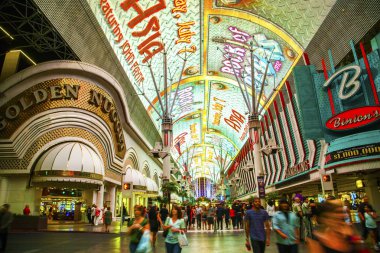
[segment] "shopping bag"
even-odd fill
[[[179,245],[181,248],[187,246],[189,246],[189,244],[185,233],[181,233],[178,235],[178,239]]]
[[[137,253],[147,253],[151,252],[152,248],[151,249],[150,234],[149,230],[145,230],[140,240],[136,250]]]

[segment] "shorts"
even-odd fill
[[[214,218],[212,217],[207,217],[207,221],[209,225],[212,225],[214,222]]]

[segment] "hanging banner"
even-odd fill
[[[265,198],[265,185],[264,176],[257,176],[257,180],[258,188],[259,198]]]

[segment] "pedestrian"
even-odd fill
[[[167,217],[168,217],[169,213],[168,209],[167,209],[165,204],[162,204],[159,212],[160,214],[161,219],[163,223],[165,222]]]
[[[275,208],[273,200],[269,200],[267,205],[266,210],[269,216],[269,221],[271,229],[272,229],[273,225],[272,227],[272,220],[275,213]]]
[[[245,219],[245,225],[246,245],[249,250],[252,245],[253,253],[265,253],[265,247],[270,245],[270,233],[269,216],[266,210],[261,208],[260,198],[254,197],[253,201],[252,208],[246,212]]]
[[[235,210],[233,209],[233,205],[232,208],[230,210],[230,215],[232,222],[232,228],[235,229],[236,227],[236,219]]]
[[[123,225],[125,221],[125,217],[129,216],[128,215],[126,208],[123,202],[122,209],[122,225]]]
[[[224,218],[225,216],[225,221],[226,229],[229,229],[230,221],[230,209],[228,205],[227,205],[224,211],[225,211]]]
[[[94,203],[91,208],[91,221],[92,225],[95,225],[96,211],[96,206]]]
[[[13,215],[10,211],[10,205],[8,204],[4,204],[0,210],[0,247],[1,253],[5,252],[7,244],[7,239],[10,227],[11,222],[12,224],[13,219]]]
[[[30,210],[29,205],[25,205],[25,206],[23,210],[23,214],[27,216],[29,216],[31,211]]]
[[[154,248],[156,243],[157,237],[157,233],[159,228],[159,224],[163,224],[162,223],[159,212],[158,213],[157,208],[154,204],[149,210],[149,213],[148,213],[151,236],[151,241],[153,249]]]
[[[316,217],[319,228],[313,231],[313,239],[308,239],[307,243],[309,252],[328,253],[339,253],[370,252],[360,248],[360,247],[364,246],[361,236],[355,235],[353,227],[345,222],[345,215],[343,211],[341,200],[328,200],[323,203],[318,205],[316,211]]]
[[[369,203],[369,199],[368,196],[364,196],[361,203],[359,205],[358,210],[358,214],[361,221],[362,229],[362,237],[365,241],[367,239],[368,235],[368,230],[365,224],[365,206],[367,206],[371,209],[373,209],[372,205]]]
[[[102,217],[101,216],[101,209],[99,207],[95,206],[95,212],[94,225],[97,226]]]
[[[309,200],[308,198],[305,198],[304,201],[301,206],[303,217],[302,216],[303,222],[303,226],[304,230],[302,231],[304,234],[304,238],[311,238],[312,236],[311,219],[310,221],[311,215],[311,210]]]
[[[181,248],[179,244],[178,237],[179,233],[184,233],[186,230],[186,226],[184,220],[182,219],[182,215],[181,208],[178,206],[174,206],[171,211],[170,216],[171,217],[167,218],[163,226],[164,230],[169,230],[167,236],[165,240],[166,250],[167,253],[181,253]]]
[[[304,216],[302,211],[301,200],[297,195],[295,198],[294,196],[294,202],[292,206],[292,209],[293,213],[299,218],[300,225],[299,223],[300,236],[300,240],[303,240],[304,237],[303,232],[303,216]]]
[[[109,226],[111,225],[112,221],[112,212],[111,212],[109,207],[108,209],[105,205],[105,211],[103,215],[103,217],[105,228],[105,232],[109,232]]]
[[[127,234],[129,234],[131,238],[130,239],[130,243],[129,247],[130,253],[135,253],[138,245],[142,236],[143,232],[150,229],[148,219],[145,218],[145,214],[144,212],[145,208],[141,205],[136,205],[134,208],[134,219],[131,219],[128,224]]]
[[[223,230],[223,222],[225,215],[225,211],[222,205],[220,204],[218,204],[216,211],[217,225],[217,229],[222,230]]]
[[[215,209],[210,203],[209,206],[207,210],[207,218],[208,230],[215,228],[212,226],[215,226],[214,222],[215,216]]]
[[[196,212],[197,228],[198,229],[200,230],[202,227],[202,207],[200,206],[196,206],[195,212]]]
[[[367,205],[366,207],[365,205],[365,215],[364,213],[365,221],[365,225],[372,242],[374,250],[377,251],[379,250],[377,237],[378,233],[376,220],[377,216],[376,212],[371,207]]]
[[[89,224],[92,224],[91,212],[92,214],[91,206],[88,206],[87,210],[86,211],[87,218],[89,222]]]
[[[276,234],[277,244],[278,249],[279,253],[298,253],[299,235],[299,230],[300,224],[299,217],[297,217],[295,213],[290,211],[290,206],[286,199],[282,199],[279,203],[279,211],[275,213],[273,220],[273,227]]]

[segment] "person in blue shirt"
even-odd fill
[[[252,248],[254,253],[265,253],[265,246],[269,246],[270,242],[270,231],[269,216],[267,212],[263,209],[261,209],[261,205],[259,197],[255,197],[253,203],[252,208],[246,212],[245,219],[245,223],[246,245],[248,250],[250,248],[249,239],[251,242]],[[263,228],[265,224],[265,229]]]
[[[298,253],[299,236],[299,230],[300,222],[298,217],[292,212],[290,210],[289,204],[287,200],[283,199],[284,200],[280,200],[279,207],[279,211],[274,214],[273,221],[273,227],[276,233],[277,244],[279,253]]]

